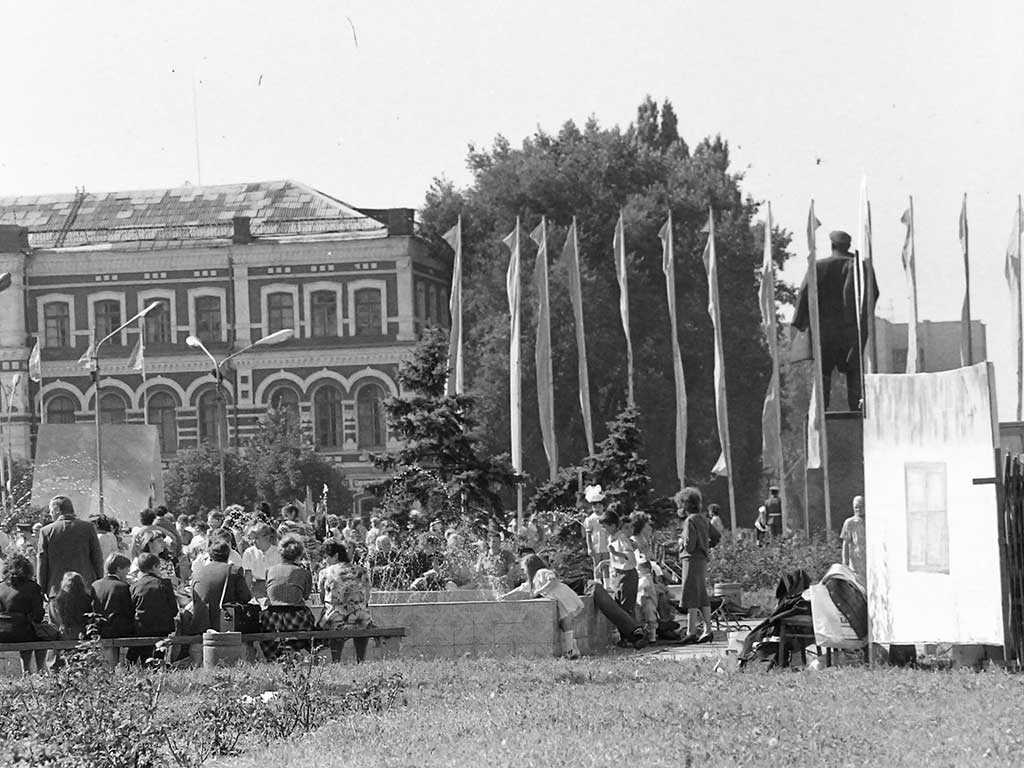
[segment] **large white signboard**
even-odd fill
[[[992,366],[984,363],[947,372],[911,375],[867,375],[865,388],[864,455],[869,616],[872,642],[902,644],[918,643],[1003,644],[997,497],[995,484],[975,485],[974,480],[995,475],[994,447],[999,443]]]

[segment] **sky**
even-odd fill
[[[805,261],[807,207],[813,198],[819,220],[818,250],[827,252],[829,230],[856,231],[860,182],[866,177],[872,205],[881,315],[901,322],[907,319],[908,293],[900,258],[905,231],[899,218],[914,196],[920,319],[957,320],[965,286],[956,224],[963,195],[968,197],[973,310],[988,325],[988,357],[996,365],[1000,415],[1010,419],[1016,406],[1011,304],[1002,269],[1018,196],[1024,189],[1024,51],[1017,32],[1024,27],[1024,5],[1005,2],[784,2],[505,2],[195,2],[155,4],[128,2],[65,3],[0,0],[7,35],[0,50],[5,108],[0,117],[0,195],[136,189],[291,178],[362,207],[420,207],[431,179],[443,175],[465,186],[467,145],[488,146],[499,132],[516,145],[539,127],[554,133],[566,119],[627,125],[645,95],[672,101],[689,145],[719,133],[730,143],[734,170],[744,173],[743,189],[757,200],[771,201],[775,222],[793,232],[795,259],[783,276],[798,281]]]

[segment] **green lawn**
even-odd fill
[[[395,661],[333,668],[329,674],[338,682],[359,682],[379,672],[401,672],[407,679],[406,704],[380,717],[354,715],[301,738],[217,763],[234,768],[325,765],[368,766],[616,766],[823,766],[1024,766],[1024,732],[1019,709],[1024,697],[1024,676],[993,672],[931,672],[890,669],[835,668],[821,671],[717,671],[713,661],[675,661],[639,655],[584,659],[580,661],[524,660]]]

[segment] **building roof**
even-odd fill
[[[211,186],[100,193],[79,193],[0,198],[0,223],[28,227],[30,244],[37,248],[73,247],[141,243],[165,246],[171,243],[218,240],[232,237],[234,217],[249,217],[252,236],[273,237],[331,234],[361,236],[383,236],[388,233],[386,225],[343,202],[295,181],[286,180]]]

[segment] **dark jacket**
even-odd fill
[[[684,520],[680,543],[679,559],[707,559],[710,547],[711,529],[710,523],[703,513],[691,513]]]
[[[179,610],[171,582],[152,574],[144,574],[129,588],[134,605],[134,610],[137,635],[142,637],[151,636],[163,636],[171,634],[174,630],[174,620]]]
[[[242,569],[229,563],[217,562],[210,562],[193,574],[193,623],[192,632],[201,633],[208,629],[220,631],[221,601],[223,593],[223,603],[248,603],[251,599],[251,593],[245,581]]]
[[[101,636],[105,638],[130,637],[135,634],[135,606],[129,585],[115,576],[108,575],[92,583],[93,601],[93,611],[104,616],[107,622],[101,627]]]
[[[37,558],[37,569],[38,583],[51,598],[58,591],[64,574],[70,571],[79,572],[87,585],[103,576],[103,558],[96,530],[90,522],[63,515],[40,531]]]
[[[30,642],[36,639],[31,622],[39,622],[44,620],[43,594],[39,584],[30,580],[13,587],[6,581],[0,582],[0,642]]]

